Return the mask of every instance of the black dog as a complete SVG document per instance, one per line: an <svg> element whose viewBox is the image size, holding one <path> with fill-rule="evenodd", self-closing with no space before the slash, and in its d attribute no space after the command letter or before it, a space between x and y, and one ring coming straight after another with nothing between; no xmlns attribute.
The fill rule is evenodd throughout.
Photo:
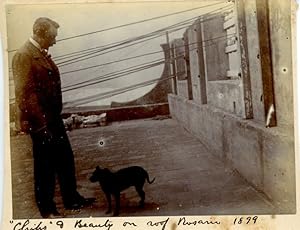
<svg viewBox="0 0 300 230"><path fill-rule="evenodd" d="M108 203L108 211L105 213L110 213L112 208L111 205L111 195L113 195L115 199L115 207L114 216L117 216L119 214L120 202L120 192L131 186L134 186L137 192L141 198L140 203L140 207L144 207L145 193L143 187L146 179L149 184L154 182L155 178L151 181L149 180L149 176L146 170L138 166L134 166L122 169L114 173L107 168L101 169L98 165L90 178L90 182L95 182L99 181L101 187L106 196Z"/></svg>

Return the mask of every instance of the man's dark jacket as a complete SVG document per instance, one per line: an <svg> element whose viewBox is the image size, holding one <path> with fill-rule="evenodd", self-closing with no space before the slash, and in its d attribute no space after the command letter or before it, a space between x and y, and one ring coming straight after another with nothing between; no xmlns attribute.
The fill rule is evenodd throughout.
<svg viewBox="0 0 300 230"><path fill-rule="evenodd" d="M27 132L36 132L45 128L54 120L59 119L62 108L62 104L61 83L58 69L52 60L43 53L28 40L16 53L13 58L12 64L15 87L16 104L19 108L20 112L19 116L20 122L21 130Z"/></svg>

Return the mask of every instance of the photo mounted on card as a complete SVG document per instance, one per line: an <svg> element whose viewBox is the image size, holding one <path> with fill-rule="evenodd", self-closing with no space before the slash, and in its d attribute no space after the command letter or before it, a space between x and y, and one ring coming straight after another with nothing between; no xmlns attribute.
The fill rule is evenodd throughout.
<svg viewBox="0 0 300 230"><path fill-rule="evenodd" d="M131 221L120 223L123 229L186 229L224 224L231 226L238 225L261 226L277 215L296 215L296 158L294 118L295 72L295 13L296 5L294 1L265 0L201 1L158 2L141 1L108 3L104 2L81 3L77 2L21 3L8 1L4 4L6 36L5 52L7 73L6 80L9 133L6 160L7 185L4 221L8 229L67 229L64 220L73 228L121 229L113 222L128 217ZM54 227L49 219L61 220Z"/></svg>

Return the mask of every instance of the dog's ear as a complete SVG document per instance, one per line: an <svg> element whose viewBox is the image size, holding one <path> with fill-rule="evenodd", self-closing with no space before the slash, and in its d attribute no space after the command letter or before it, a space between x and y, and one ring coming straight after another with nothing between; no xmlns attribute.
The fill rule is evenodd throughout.
<svg viewBox="0 0 300 230"><path fill-rule="evenodd" d="M96 170L100 170L100 167L98 166L97 165Z"/></svg>

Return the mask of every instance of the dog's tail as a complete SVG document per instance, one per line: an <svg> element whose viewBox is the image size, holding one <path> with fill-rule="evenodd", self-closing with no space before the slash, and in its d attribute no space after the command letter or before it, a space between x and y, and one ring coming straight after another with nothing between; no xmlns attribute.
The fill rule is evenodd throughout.
<svg viewBox="0 0 300 230"><path fill-rule="evenodd" d="M148 173L146 171L146 178L148 183L151 184L155 181L155 178L154 178L150 181Z"/></svg>

